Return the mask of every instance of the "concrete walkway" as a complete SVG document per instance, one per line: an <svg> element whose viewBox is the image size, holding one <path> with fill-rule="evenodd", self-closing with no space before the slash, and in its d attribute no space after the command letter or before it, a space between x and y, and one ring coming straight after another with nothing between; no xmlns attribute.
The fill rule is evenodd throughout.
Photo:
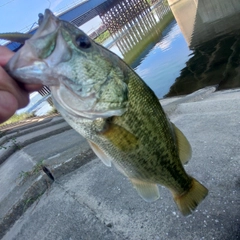
<svg viewBox="0 0 240 240"><path fill-rule="evenodd" d="M209 190L209 194L192 215L186 218L180 215L168 190L160 186L160 199L153 203L146 203L137 194L128 180L113 167L109 168L104 165L95 156L84 139L67 125L60 116L33 126L29 125L27 129L17 128L3 132L4 136L0 140L1 145L0 156L1 161L0 170L0 238L7 240L12 239L73 239L114 239L152 240L163 239L206 239L233 240L240 239L240 89L231 90L220 92L214 92L215 88L211 87L196 92L187 96L179 98L163 99L161 103L173 122L183 131L191 143L193 151L193 157L185 168L187 172L203 183ZM51 172L55 179L53 182L42 169L43 164Z"/></svg>

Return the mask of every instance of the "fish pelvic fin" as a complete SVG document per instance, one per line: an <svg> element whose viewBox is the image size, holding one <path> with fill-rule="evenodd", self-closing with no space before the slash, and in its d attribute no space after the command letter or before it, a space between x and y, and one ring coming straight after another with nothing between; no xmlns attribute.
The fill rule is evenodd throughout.
<svg viewBox="0 0 240 240"><path fill-rule="evenodd" d="M183 193L184 194L177 194L174 192L172 192L174 200L176 203L181 213L185 216L190 215L196 208L200 203L207 195L208 193L208 189L205 187L195 179L193 177L192 182L192 186L188 191Z"/></svg>
<svg viewBox="0 0 240 240"><path fill-rule="evenodd" d="M130 179L134 187L140 196L147 202L151 202L155 201L160 197L159 190L157 184L146 182L136 179Z"/></svg>
<svg viewBox="0 0 240 240"><path fill-rule="evenodd" d="M192 151L191 146L189 142L182 132L172 123L172 126L176 137L176 141L179 154L179 157L182 163L183 164L187 164L189 160L190 160L192 155Z"/></svg>
<svg viewBox="0 0 240 240"><path fill-rule="evenodd" d="M88 140L88 142L93 151L97 156L106 166L111 167L111 160L102 150L99 146L92 142Z"/></svg>

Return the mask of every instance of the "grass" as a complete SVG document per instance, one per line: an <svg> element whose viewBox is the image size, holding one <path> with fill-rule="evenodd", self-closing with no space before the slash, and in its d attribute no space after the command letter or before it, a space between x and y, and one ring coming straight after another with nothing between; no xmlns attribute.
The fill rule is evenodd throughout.
<svg viewBox="0 0 240 240"><path fill-rule="evenodd" d="M15 114L9 119L3 123L1 124L0 125L1 126L14 123L19 122L23 120L25 120L30 118L35 117L34 113L24 113L20 114Z"/></svg>
<svg viewBox="0 0 240 240"><path fill-rule="evenodd" d="M23 182L25 182L27 178L36 174L41 171L44 164L43 161L45 160L42 160L36 164L31 171L21 171L19 174L19 179L22 179Z"/></svg>
<svg viewBox="0 0 240 240"><path fill-rule="evenodd" d="M1 149L5 149L5 150L9 148L12 148L14 145L19 151L21 148L21 147L17 141L15 137L13 137L9 139L8 138L7 143L11 143L12 144L7 147L3 146L0 146L0 151ZM4 135L0 134L0 138L1 137Z"/></svg>

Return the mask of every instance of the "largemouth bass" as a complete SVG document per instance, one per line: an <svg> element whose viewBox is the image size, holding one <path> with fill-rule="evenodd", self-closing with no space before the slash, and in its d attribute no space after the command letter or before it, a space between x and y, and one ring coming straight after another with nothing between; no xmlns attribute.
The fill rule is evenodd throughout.
<svg viewBox="0 0 240 240"><path fill-rule="evenodd" d="M165 114L155 94L131 68L116 55L92 40L82 31L70 23L61 20L54 16L50 10L46 10L40 22L39 29L10 60L6 67L9 74L19 81L26 83L39 83L49 86L55 106L67 122L78 132L87 139L92 149L105 165L109 166L113 163L119 171L129 178L138 193L145 201L151 202L159 199L159 190L157 184L161 184L170 190L179 209L183 215L189 215L207 195L208 191L203 185L185 172L183 164L191 158L191 148L189 142L180 130L171 123Z"/></svg>

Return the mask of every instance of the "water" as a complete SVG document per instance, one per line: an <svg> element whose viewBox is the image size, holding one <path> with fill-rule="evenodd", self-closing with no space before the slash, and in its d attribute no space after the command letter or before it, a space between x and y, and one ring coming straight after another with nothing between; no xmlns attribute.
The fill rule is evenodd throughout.
<svg viewBox="0 0 240 240"><path fill-rule="evenodd" d="M155 33L150 40L148 45L139 53L139 56L135 57L132 61L128 60L131 57L127 56L124 57L116 44L115 44L109 49L118 55L125 60L154 91L158 98L162 98L166 94L167 94L171 86L179 75L181 70L185 65L186 62L189 58L189 56L192 52L188 47L179 27L176 22L172 17L169 24L166 27L161 33Z"/></svg>
<svg viewBox="0 0 240 240"><path fill-rule="evenodd" d="M188 59L191 52L187 46L179 27L175 20L169 24L166 30L162 33L162 37L160 39L146 55L141 58L139 63L134 69L142 78L154 91L156 95L160 98L167 94L171 86L179 75L181 70L185 65L185 63Z"/></svg>
<svg viewBox="0 0 240 240"><path fill-rule="evenodd" d="M163 4L159 4L150 15L156 20L148 30L147 35L142 34L142 39L133 46L126 52L122 51L120 42L124 42L123 37L114 45L110 49L124 59L143 79L154 91L159 98L180 95L185 95L204 87L213 85L217 85L218 90L240 87L240 30L240 2L236 0L231 0L227 2L223 0L199 1L197 5L193 0L180 0L171 7L176 20L168 12L162 17L157 16L163 8ZM128 36L133 35L134 30L128 28ZM156 29L161 28L163 25L165 30L156 32ZM143 27L143 22L139 22L140 27ZM146 45L146 38L149 39Z"/></svg>
<svg viewBox="0 0 240 240"><path fill-rule="evenodd" d="M229 0L227 6L224 0L199 1L197 6L193 0L182 0L174 4L171 9L163 3L157 5L150 14L139 16L112 37L106 40L103 44L129 64L153 90L158 98L188 94L201 88L212 85L217 85L219 90L240 87L240 30L240 4L238 0ZM44 114L44 109L40 114ZM31 102L32 105L37 104ZM47 108L47 105L42 108Z"/></svg>

